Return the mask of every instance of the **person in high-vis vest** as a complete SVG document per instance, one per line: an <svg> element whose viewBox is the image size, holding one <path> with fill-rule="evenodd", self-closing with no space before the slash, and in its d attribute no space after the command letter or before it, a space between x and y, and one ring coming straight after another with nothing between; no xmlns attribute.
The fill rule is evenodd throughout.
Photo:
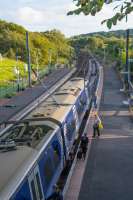
<svg viewBox="0 0 133 200"><path fill-rule="evenodd" d="M95 114L94 117L93 132L93 136L95 139L96 134L96 132L99 137L100 135L100 130L99 125L101 122L100 117L99 119L98 115Z"/></svg>

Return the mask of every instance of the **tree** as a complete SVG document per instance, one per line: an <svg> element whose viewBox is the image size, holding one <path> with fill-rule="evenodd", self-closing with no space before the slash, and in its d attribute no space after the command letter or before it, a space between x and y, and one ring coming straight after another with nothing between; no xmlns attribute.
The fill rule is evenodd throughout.
<svg viewBox="0 0 133 200"><path fill-rule="evenodd" d="M29 32L29 42L30 50L31 62L34 66L36 63L37 58L36 57L38 49L39 51L39 58L38 63L39 61L39 66L43 69L45 65L48 65L49 61L49 50L51 49L52 52L51 61L53 65L57 63L57 61L59 61L58 63L68 63L71 59L71 52L75 50L70 46L68 39L59 31L57 30L50 30L52 31L42 32ZM0 20L0 53L2 53L2 55L7 56L10 58L14 59L17 51L17 55L21 56L21 60L25 62L27 61L26 39L26 30L22 27L16 24L5 22L7 21Z"/></svg>
<svg viewBox="0 0 133 200"><path fill-rule="evenodd" d="M104 4L109 4L113 2L113 0L74 0L72 1L76 2L77 9L76 9L72 11L68 12L68 15L70 15L74 14L79 15L80 13L84 13L84 15L89 15L95 16L96 14L97 13L102 10ZM112 25L116 25L118 21L120 21L125 18L127 19L128 15L132 12L133 12L133 1L131 0L123 0L125 1L120 0L120 4L113 8L116 10L117 8L117 11L115 15L112 18L106 19L103 21L102 20L102 24L106 22L109 29L111 29Z"/></svg>

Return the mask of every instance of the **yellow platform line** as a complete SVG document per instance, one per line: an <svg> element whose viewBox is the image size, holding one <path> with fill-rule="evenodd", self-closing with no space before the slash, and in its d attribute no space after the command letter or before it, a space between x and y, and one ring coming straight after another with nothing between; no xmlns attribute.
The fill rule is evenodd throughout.
<svg viewBox="0 0 133 200"><path fill-rule="evenodd" d="M110 110L112 111L100 111L100 115L103 116L132 116L131 112L127 111L122 111L112 110L114 111Z"/></svg>

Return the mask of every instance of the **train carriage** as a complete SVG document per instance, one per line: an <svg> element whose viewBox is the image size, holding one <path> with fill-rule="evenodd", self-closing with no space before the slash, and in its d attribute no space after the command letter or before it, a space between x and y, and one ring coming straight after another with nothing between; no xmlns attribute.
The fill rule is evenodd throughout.
<svg viewBox="0 0 133 200"><path fill-rule="evenodd" d="M46 101L42 103L33 111L20 122L13 126L13 128L5 133L5 137L0 139L6 144L10 141L14 141L15 145L14 149L7 148L3 150L2 147L0 154L0 163L3 163L0 167L0 177L3 177L0 180L0 200L45 200L51 193L53 189L53 185L57 182L67 160L73 144L75 139L78 137L78 131L86 111L87 111L90 100L91 94L88 92L91 90L85 87L90 87L87 80L86 81L82 78L74 78L66 83L55 92L54 96L48 97Z"/></svg>

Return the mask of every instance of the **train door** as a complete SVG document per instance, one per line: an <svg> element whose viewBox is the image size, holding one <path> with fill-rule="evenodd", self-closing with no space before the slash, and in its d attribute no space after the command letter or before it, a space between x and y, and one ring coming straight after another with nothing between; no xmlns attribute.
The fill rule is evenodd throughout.
<svg viewBox="0 0 133 200"><path fill-rule="evenodd" d="M76 127L76 133L78 131L79 125L78 112L77 114L76 106L74 104L73 108L72 108L75 121Z"/></svg>
<svg viewBox="0 0 133 200"><path fill-rule="evenodd" d="M87 99L87 108L90 102L88 101L90 101L89 97L88 88L85 88L85 91Z"/></svg>
<svg viewBox="0 0 133 200"><path fill-rule="evenodd" d="M36 166L33 171L31 175L30 175L28 179L30 188L30 192L31 194L32 200L45 200L44 198L43 189L42 187L40 175L38 166Z"/></svg>

